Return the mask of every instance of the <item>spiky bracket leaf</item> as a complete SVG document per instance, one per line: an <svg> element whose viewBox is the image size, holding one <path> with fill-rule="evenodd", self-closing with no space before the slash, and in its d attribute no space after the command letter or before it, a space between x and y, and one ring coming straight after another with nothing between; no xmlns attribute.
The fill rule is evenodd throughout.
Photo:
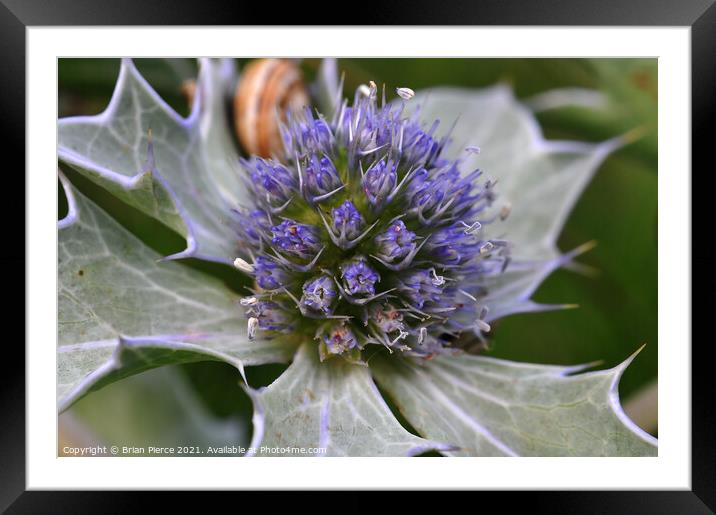
<svg viewBox="0 0 716 515"><path fill-rule="evenodd" d="M634 355L613 369L570 375L586 367L564 367L519 363L484 357L462 356L458 358L442 357L420 364L399 359L376 358L371 365L376 380L391 396L404 416L425 437L455 444L460 448L446 454L461 456L653 456L657 454L656 439L637 427L624 413L619 402L618 381Z"/></svg>
<svg viewBox="0 0 716 515"><path fill-rule="evenodd" d="M506 204L512 207L506 220L484 225L483 230L488 237L504 237L514 246L513 260L506 272L487 285L491 293L485 302L490 308L488 321L515 313L544 310L553 307L538 304L530 300L531 295L549 274L574 256L562 256L556 245L556 241L575 202L605 158L624 143L622 137L596 144L571 141L545 140L532 112L518 101L509 87L501 85L476 91L456 88L436 88L420 92L410 102L411 110L420 105L422 119L426 121L439 119L444 133L455 123L445 156L463 159L462 170L482 169L487 177L497 180L495 214ZM469 147L479 147L479 153L464 150Z"/></svg>
<svg viewBox="0 0 716 515"><path fill-rule="evenodd" d="M178 263L162 261L161 256L149 248L77 191L60 175L69 205L68 216L59 222L58 275L58 404L61 411L90 391L132 374L162 365L201 360L223 360L241 369L245 365L288 361L296 349L289 344L273 342L249 342L244 321L239 314L238 297L217 280Z"/></svg>
<svg viewBox="0 0 716 515"><path fill-rule="evenodd" d="M407 432L395 418L378 391L366 366L357 365L338 359L319 362L315 345L305 344L296 355L294 362L282 376L264 390L251 393L256 407L254 440L258 455L271 456L303 455L310 456L411 456L431 450L448 450L450 446L420 438ZM293 452L280 454L277 450L283 448L295 448ZM322 454L316 454L316 449L326 449Z"/></svg>
<svg viewBox="0 0 716 515"><path fill-rule="evenodd" d="M58 124L58 156L60 161L72 167L119 198L160 221L186 238L187 249L171 258L195 257L211 261L230 263L236 256L236 238L231 213L241 202L246 191L239 177L238 156L225 112L228 85L235 82L235 72L229 60L202 59L195 97L190 115L183 119L153 90L129 59L123 59L113 97L105 111L96 116L81 116L61 119ZM153 143L154 155L147 152L150 136Z"/></svg>

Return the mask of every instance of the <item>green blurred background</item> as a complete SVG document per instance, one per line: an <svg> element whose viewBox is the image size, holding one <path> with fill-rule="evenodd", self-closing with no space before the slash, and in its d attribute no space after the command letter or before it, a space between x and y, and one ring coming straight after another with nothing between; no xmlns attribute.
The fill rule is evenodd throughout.
<svg viewBox="0 0 716 515"><path fill-rule="evenodd" d="M603 360L603 366L615 366L643 344L647 345L623 376L619 391L624 401L641 397L634 409L647 409L647 414L631 412L646 429L656 434L654 397L640 396L641 391L656 392L657 360L657 59L340 59L339 70L345 73L346 92L370 80L390 86L408 86L416 90L443 84L477 89L500 81L511 85L521 100L555 88L587 88L603 92L608 102L598 109L566 107L540 111L537 116L547 138L601 141L636 129L640 138L608 157L577 204L559 240L559 247L565 251L595 239L598 246L578 260L589 267L589 273L559 270L538 289L534 299L547 303L578 303L579 309L508 317L495 326L490 356L538 363L571 364ZM59 117L103 111L111 95L119 69L118 59L60 59L58 63L59 81ZM251 403L238 385L239 375L227 364L208 362L175 367L188 381L207 410L225 420L250 418ZM76 186L157 251L167 254L184 249L184 240L160 224L120 202L70 170L64 170ZM179 113L188 114L187 102L181 93L182 81L196 77L196 62L188 59L138 59L135 64L153 86ZM234 271L221 265L190 261L186 263L222 278L233 288L244 286ZM249 382L254 386L269 384L286 367L265 366L249 369ZM102 391L79 402L72 411L87 418L101 398ZM320 61L308 58L301 64L308 81L314 76ZM59 205L60 217L67 206L60 192Z"/></svg>

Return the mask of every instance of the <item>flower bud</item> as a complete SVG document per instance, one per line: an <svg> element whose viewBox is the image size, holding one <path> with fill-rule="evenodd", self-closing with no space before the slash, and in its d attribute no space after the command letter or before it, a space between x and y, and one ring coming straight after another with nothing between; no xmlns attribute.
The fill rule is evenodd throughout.
<svg viewBox="0 0 716 515"><path fill-rule="evenodd" d="M289 332L292 328L291 319L289 315L290 311L280 304L272 301L259 301L255 303L252 303L248 312L251 318L249 320L249 331L258 329L282 332ZM255 323L250 321L255 319Z"/></svg>
<svg viewBox="0 0 716 515"><path fill-rule="evenodd" d="M402 312L398 311L395 307L388 303L384 304L374 303L368 311L368 320L374 322L380 330L387 334L397 331L402 331L405 327L403 323L403 316Z"/></svg>
<svg viewBox="0 0 716 515"><path fill-rule="evenodd" d="M297 181L293 174L286 167L279 163L256 157L248 161L242 161L243 165L249 172L251 179L251 183L258 199L264 200L271 206L275 206L283 204L289 199L297 188Z"/></svg>
<svg viewBox="0 0 716 515"><path fill-rule="evenodd" d="M395 188L397 181L396 165L391 161L382 159L371 166L365 174L362 181L363 189L370 205L380 207Z"/></svg>
<svg viewBox="0 0 716 515"><path fill-rule="evenodd" d="M316 254L320 248L320 240L318 232L315 227L298 223L292 220L287 219L277 226L272 227L273 236L272 243L285 252L303 258L309 258Z"/></svg>
<svg viewBox="0 0 716 515"><path fill-rule="evenodd" d="M387 262L392 262L408 255L415 249L416 234L408 230L402 220L398 220L389 225L386 231L376 237L374 241L378 249L379 256Z"/></svg>
<svg viewBox="0 0 716 515"><path fill-rule="evenodd" d="M309 107L305 107L303 111L298 113L290 112L287 114L288 122L286 126L282 127L281 131L288 157L293 158L297 155L319 152L326 154L331 152L333 144L333 135L331 130L326 121L321 118L314 118Z"/></svg>
<svg viewBox="0 0 716 515"><path fill-rule="evenodd" d="M304 187L305 193L309 202L314 202L318 198L326 195L341 187L342 183L335 167L330 159L326 156L320 157L314 153L308 160L303 169L304 179Z"/></svg>
<svg viewBox="0 0 716 515"><path fill-rule="evenodd" d="M303 295L299 304L302 311L307 313L317 318L322 318L331 315L333 311L333 305L337 295L337 290L334 282L332 278L326 275L322 275L306 282L303 286Z"/></svg>
<svg viewBox="0 0 716 515"><path fill-rule="evenodd" d="M257 285L263 289L270 290L274 290L279 288L287 283L289 279L287 272L277 263L273 260L262 256L258 256L254 265L254 275Z"/></svg>
<svg viewBox="0 0 716 515"><path fill-rule="evenodd" d="M359 257L341 266L343 282L343 286L347 294L354 296L370 296L375 295L375 283L380 280L379 274L369 266L364 258Z"/></svg>
<svg viewBox="0 0 716 515"><path fill-rule="evenodd" d="M417 270L412 270L401 275L400 281L401 285L400 289L416 308L422 309L426 303L437 303L440 301L444 283L436 280L434 269L421 269Z"/></svg>
<svg viewBox="0 0 716 515"><path fill-rule="evenodd" d="M334 209L332 213L333 219L332 227L336 235L341 235L350 240L359 236L365 224L364 220L362 216L351 201L346 201L340 206Z"/></svg>
<svg viewBox="0 0 716 515"><path fill-rule="evenodd" d="M346 324L341 323L337 323L332 325L329 329L323 331L321 335L321 339L328 353L336 355L344 353L356 347L358 343L356 336Z"/></svg>

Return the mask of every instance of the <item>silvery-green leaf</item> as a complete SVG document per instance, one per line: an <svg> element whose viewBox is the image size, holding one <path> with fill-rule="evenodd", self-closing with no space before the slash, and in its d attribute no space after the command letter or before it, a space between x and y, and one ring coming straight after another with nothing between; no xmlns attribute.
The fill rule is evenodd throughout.
<svg viewBox="0 0 716 515"><path fill-rule="evenodd" d="M398 456L415 455L433 449L447 449L447 446L420 438L407 432L395 418L378 391L366 366L351 364L339 358L320 362L315 344L305 344L299 349L294 361L283 375L264 390L252 393L256 409L253 446L258 448L258 454L268 456L317 455L315 450L285 454L269 452L261 448L302 448L307 449L326 448L325 456Z"/></svg>
<svg viewBox="0 0 716 515"><path fill-rule="evenodd" d="M161 260L161 256L149 248L77 191L60 175L68 199L69 209L68 216L59 222L58 269L58 406L62 411L89 391L138 372L161 365L211 359L226 361L240 368L244 365L288 361L295 350L288 345L274 342L249 342L236 295L219 281L178 263Z"/></svg>
<svg viewBox="0 0 716 515"><path fill-rule="evenodd" d="M487 177L497 180L496 190L498 197L494 207L495 216L506 204L511 208L508 218L483 225L486 236L503 237L513 244L513 260L506 273L496 279L489 286L491 293L485 303L490 307L489 320L517 312L545 309L528 299L546 276L563 263L556 242L568 215L579 196L604 159L623 142L619 139L594 144L571 141L546 141L533 114L516 100L509 87L497 86L481 90L470 90L454 88L437 88L420 92L410 102L410 106L421 106L421 119L425 121L439 119L444 133L455 123L446 157L462 157L462 170L469 171L479 167Z"/></svg>
<svg viewBox="0 0 716 515"><path fill-rule="evenodd" d="M131 60L124 59L113 96L105 111L95 116L81 116L61 119L58 124L58 156L61 161L71 166L124 201L150 215L186 237L187 249L174 258L192 256L219 262L231 262L236 254L236 239L231 212L244 199L245 188L240 179L237 154L226 115L227 85L235 83L235 72L223 61L202 58L192 113L184 119L164 102L139 73ZM150 132L154 150L149 149Z"/></svg>
<svg viewBox="0 0 716 515"><path fill-rule="evenodd" d="M128 446L144 449L144 455L148 455L148 446L177 448L181 446L198 447L205 452L208 446L219 448L227 446L229 450L248 445L249 428L236 418L221 419L210 413L182 373L174 367L168 366L155 369L136 375L102 389L82 399L58 417L61 436L71 440L79 440L84 445Z"/></svg>
<svg viewBox="0 0 716 515"><path fill-rule="evenodd" d="M620 377L634 356L612 369L570 375L587 367L562 367L512 362L491 358L462 355L440 357L428 362L416 363L405 360L377 357L371 361L371 368L377 381L389 394L408 421L425 437L454 444L461 449L447 454L466 456L656 456L656 440L630 421L620 406L617 387Z"/></svg>

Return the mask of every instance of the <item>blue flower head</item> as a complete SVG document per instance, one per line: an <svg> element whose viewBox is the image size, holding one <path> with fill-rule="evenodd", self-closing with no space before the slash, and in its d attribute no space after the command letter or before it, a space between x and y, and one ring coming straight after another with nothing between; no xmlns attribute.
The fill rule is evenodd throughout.
<svg viewBox="0 0 716 515"><path fill-rule="evenodd" d="M478 335L488 329L483 320L491 277L502 273L510 256L508 243L486 237L484 227L496 218L486 213L495 197L493 184L482 180L480 171L462 172L460 162L441 157L448 139L436 137L438 122L423 127L416 113L406 115L406 102L378 105L374 92L363 90L358 92L352 106L344 104L330 121L307 110L289 116L282 132L286 154L276 159L251 158L242 162L251 181L252 206L241 215L241 238L247 248L240 269L254 277L255 295L245 302L251 331L275 337L288 332L316 339L322 359L340 354L354 358L368 345L377 344L411 355L427 357L450 350L450 345L462 332L472 330Z"/></svg>

